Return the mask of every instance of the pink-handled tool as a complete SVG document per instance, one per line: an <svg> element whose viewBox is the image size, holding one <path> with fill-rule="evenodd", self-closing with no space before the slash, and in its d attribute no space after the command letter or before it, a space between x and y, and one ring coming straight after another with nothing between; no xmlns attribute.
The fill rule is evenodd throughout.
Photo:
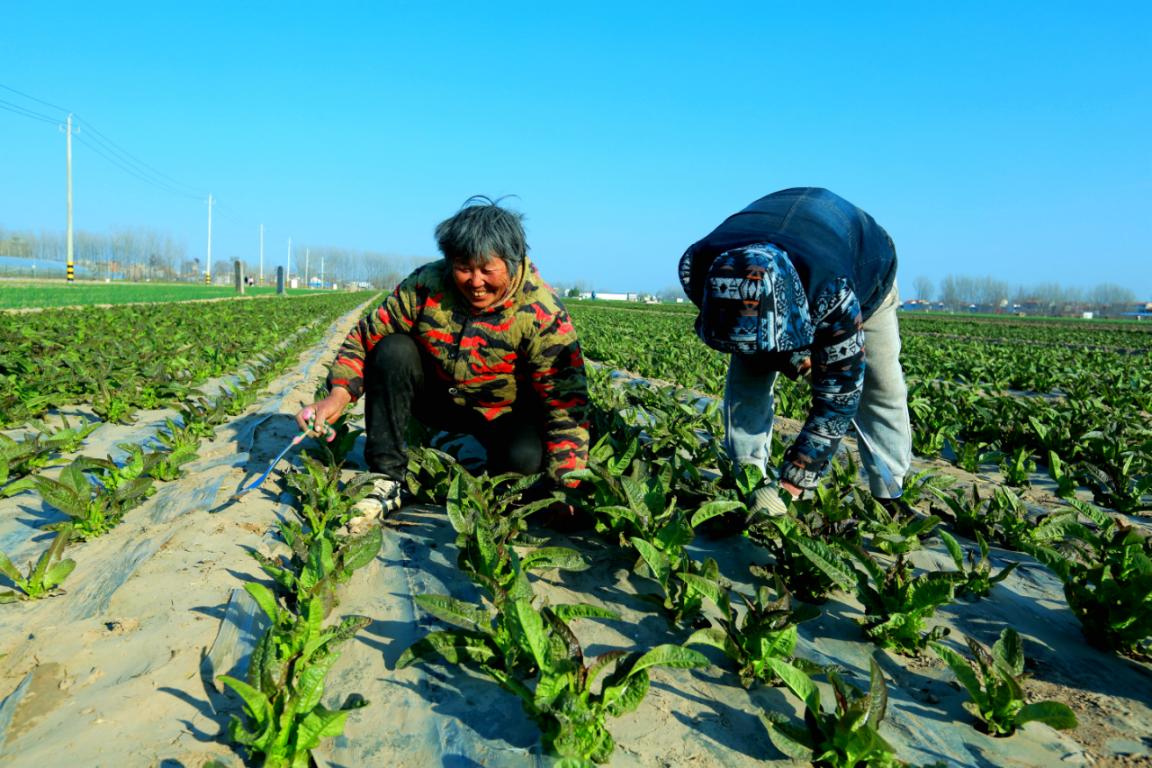
<svg viewBox="0 0 1152 768"><path fill-rule="evenodd" d="M291 441L270 463L264 473L251 483L242 487L228 499L229 503L238 499L248 492L258 487L264 482L275 466L290 450L301 443L315 428L314 426L305 430ZM335 437L335 431L326 423L322 423L323 430L320 435L330 441Z"/></svg>

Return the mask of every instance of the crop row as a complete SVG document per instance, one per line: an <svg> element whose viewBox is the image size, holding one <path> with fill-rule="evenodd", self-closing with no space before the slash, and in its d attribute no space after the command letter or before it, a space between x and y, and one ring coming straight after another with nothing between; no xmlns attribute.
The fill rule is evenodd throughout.
<svg viewBox="0 0 1152 768"><path fill-rule="evenodd" d="M367 299L367 295L340 293L296 298L134 305L21 313L0 313L0 428L17 426L61 406L89 405L103 421L130 422L137 409L157 408L185 400L205 381L237 370L243 364L276 347L285 338L310 321L332 319Z"/></svg>
<svg viewBox="0 0 1152 768"><path fill-rule="evenodd" d="M1036 325L977 324L983 332L977 340L936 334L936 321L954 330L955 320L902 316L904 343L903 361L909 385L914 449L920 457L944 457L970 471L997 465L1011 484L1024 486L1041 466L1066 497L1081 488L1091 492L1096 503L1126 513L1152 508L1152 372L1145 354L1132 354L1129 349L1152 338L1152 334L1132 330L1121 351L1108 349L1113 332L1056 326L1050 331L1093 348L1072 350L1061 346L999 343L1047 330ZM570 308L581 331L587 357L651 378L673 382L715 396L722 395L727 359L694 339L691 311L648 311L575 303ZM777 383L777 415L805 420L809 403L807 386L782 379ZM999 326L1002 339L993 342L986 335Z"/></svg>
<svg viewBox="0 0 1152 768"><path fill-rule="evenodd" d="M121 523L126 514L157 492L156 484L173 481L185 475L183 466L196 459L200 441L212 438L218 427L248 409L270 380L289 364L293 355L314 342L326 324L312 323L305 334L298 334L288 343L280 343L268 354L257 355L236 375L236 383L210 398L198 394L179 405L177 418L167 418L164 426L153 438L138 444L122 444L123 459L77 455L86 437L101 425L97 422L74 428L66 422L57 430L42 424L19 440L3 436L0 448L0 496L7 497L29 492L38 493L44 505L64 515L64 521L44 526L57 534L24 575L7 555L0 553L0 569L14 588L0 595L0 602L36 599L56 594L61 583L72 571L76 562L64 557L66 545L104 535ZM51 477L41 470L63 466Z"/></svg>
<svg viewBox="0 0 1152 768"><path fill-rule="evenodd" d="M1152 591L1143 574L1152 563L1149 539L1090 505L1076 504L1037 523L1023 502L1006 488L985 499L976 491L948 487L942 478L924 474L912 480L906 493L915 502L939 502L942 514L899 516L889 514L856 485L857 469L848 457L839 457L832 475L813 498L789 503L789 515L754 524L749 535L762 546L767 562L751 567L751 592L732 586L741 576L691 554L698 533L714 536L742 530L747 511L742 501L762 478L736 471L724 458L714 406L702 406L674 388L613 383L605 371L593 369L593 427L596 440L588 469L569 475L582 481L562 498L590 515L605 547L617 547L655 611L668 623L668 643L586 658L574 620L614 621L621 617L600 604L548 604L533 587L535 570L585 568L581 552L548 545L526 522L556 499L528 499L534 478L471 476L429 449L411 464L412 490L445 502L457 539L457 565L481 591L479 604L450 594L418 595L417 604L444 623L402 654L398 667L414 663L460 665L479 672L519 699L528 718L540 726L544 747L567 767L608 761L615 745L607 721L641 705L653 666L694 667L712 663L695 649L719 651L722 666L742 686L783 685L796 695L805 714L803 724L790 721L784 712L761 713L773 743L787 755L828 765L902 765L879 731L888 701L886 678L874 662L865 690L858 689L841 670L806 659L798 627L822 614L821 605L833 598L849 598L861 607L860 639L905 656L920 656L930 650L946 663L966 689L975 726L991 734L1008 735L1034 719L1058 728L1074 728L1077 719L1065 705L1050 701L1024 702L1024 640L1007 625L993 648L966 637L967 655L943 641L946 630L932 622L936 613L956 600L984 600L1014 569L994 567L988 542L1031 553L1064 579L1070 604L1094 644L1126 653L1147 654L1152 636L1152 617L1145 606ZM956 568L944 571L916 567L916 555L930 543L945 545ZM835 692L833 703L821 702L816 679L826 679Z"/></svg>

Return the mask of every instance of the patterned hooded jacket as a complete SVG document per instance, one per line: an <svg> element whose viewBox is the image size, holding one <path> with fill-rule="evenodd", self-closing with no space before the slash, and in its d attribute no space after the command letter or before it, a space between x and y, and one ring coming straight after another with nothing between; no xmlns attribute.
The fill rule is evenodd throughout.
<svg viewBox="0 0 1152 768"><path fill-rule="evenodd" d="M806 312L811 324L794 336L805 337L805 345L783 344L782 351L795 350L781 370L796 372L798 356L811 356L812 408L798 437L786 450L780 472L782 478L802 489L814 488L856 415L862 395L866 361L862 323L876 311L893 286L896 272L895 246L888 234L869 214L823 188L793 188L769 194L724 221L713 232L687 249L678 266L681 282L692 301L703 310L711 266L721 255L732 257L758 251L781 265L776 274L790 274L790 280L779 281L788 297L778 297L776 336L789 328L804 325L796 310ZM698 323L698 330L707 327L707 318Z"/></svg>
<svg viewBox="0 0 1152 768"><path fill-rule="evenodd" d="M454 403L474 409L491 421L509 412L521 393L531 388L544 408L545 422L543 426L548 475L558 482L565 472L586 467L589 439L586 411L589 398L581 348L568 313L553 290L542 279L527 257L510 282L506 299L478 312L466 303L453 282L447 262L442 260L425 265L412 272L380 306L359 322L344 340L328 376L328 388L344 387L357 401L364 393L363 371L366 355L388 333L407 333L433 359L436 376L445 389L451 388Z"/></svg>

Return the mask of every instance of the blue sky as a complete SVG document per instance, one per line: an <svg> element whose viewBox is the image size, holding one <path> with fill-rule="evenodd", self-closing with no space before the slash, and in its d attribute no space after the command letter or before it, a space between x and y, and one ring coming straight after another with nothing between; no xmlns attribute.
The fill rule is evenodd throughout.
<svg viewBox="0 0 1152 768"><path fill-rule="evenodd" d="M1016 285L1120 283L1152 301L1152 4L1145 2L901 2L785 3L471 2L193 3L0 1L0 225L10 230L64 231L64 136L58 125L69 110L81 118L81 134L73 144L75 227L98 232L140 226L172 234L195 257L206 253L208 193L214 195L213 258L256 258L261 223L270 264L293 247L330 246L434 258L433 227L473 194L519 196L511 203L525 214L532 254L548 281L612 291L657 291L676 285L676 263L684 248L748 202L776 189L802 185L827 186L873 214L897 241L905 297L918 277L989 276ZM148 183L97 153L106 140L150 168ZM11 111L14 105L50 118L48 122Z"/></svg>

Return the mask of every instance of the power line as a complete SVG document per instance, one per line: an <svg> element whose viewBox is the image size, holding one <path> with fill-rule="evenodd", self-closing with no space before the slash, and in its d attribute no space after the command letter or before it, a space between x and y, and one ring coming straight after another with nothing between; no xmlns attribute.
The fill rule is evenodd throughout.
<svg viewBox="0 0 1152 768"><path fill-rule="evenodd" d="M185 195L200 198L204 198L204 193L200 192L178 180L159 171L153 167L137 158L126 150L120 147L88 121L80 116L75 116L78 120L93 136L94 140L101 144L106 150L120 158L126 163L139 168L143 172L165 182L173 187L183 188Z"/></svg>
<svg viewBox="0 0 1152 768"><path fill-rule="evenodd" d="M29 118L51 123L58 123L59 120L50 116L39 113L20 106L6 100L0 99L0 108Z"/></svg>
<svg viewBox="0 0 1152 768"><path fill-rule="evenodd" d="M120 170L138 180L176 196L204 201L206 194L158 170L119 145L87 120L67 109L11 87L0 82L0 89L61 113L61 118L0 98L0 109L31 119L58 125L64 120L63 115L71 115L74 123L82 126L81 130L74 129L73 133L79 142ZM242 223L240 215L225 206L219 212L227 219L236 223ZM212 202L219 208L220 201L213 198Z"/></svg>
<svg viewBox="0 0 1152 768"><path fill-rule="evenodd" d="M35 97L6 85L0 83L0 87L11 92L38 103L47 106L65 113L67 113L69 110L58 106Z"/></svg>
<svg viewBox="0 0 1152 768"><path fill-rule="evenodd" d="M171 194L192 199L203 199L205 194L157 170L118 145L90 122L64 108L0 83L0 88L32 101L73 116L74 121L83 125L84 130L74 132L79 141L116 167L135 178ZM0 98L0 108L39 121L57 124L62 120Z"/></svg>
<svg viewBox="0 0 1152 768"><path fill-rule="evenodd" d="M104 148L98 142L91 140L83 131L76 131L75 135L78 141L119 169L139 180L163 190L171 194L192 199L203 199L204 195L185 191L147 175Z"/></svg>

